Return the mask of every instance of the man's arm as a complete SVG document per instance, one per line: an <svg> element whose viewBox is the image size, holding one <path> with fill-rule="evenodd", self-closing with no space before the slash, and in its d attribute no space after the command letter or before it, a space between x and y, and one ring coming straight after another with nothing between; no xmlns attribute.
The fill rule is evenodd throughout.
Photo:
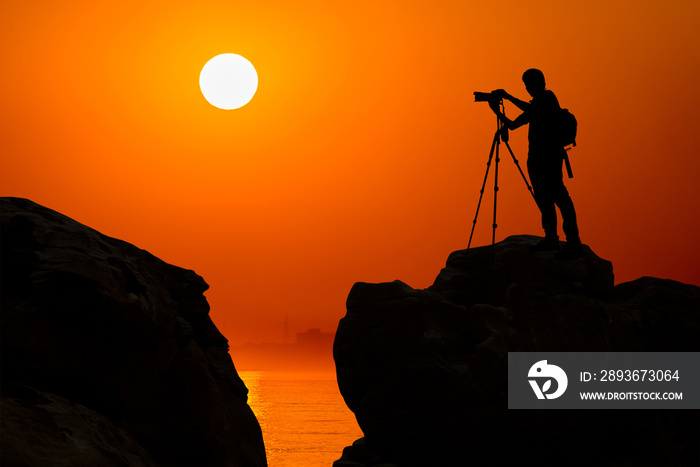
<svg viewBox="0 0 700 467"><path fill-rule="evenodd" d="M509 130L514 130L520 127L529 122L529 118L528 113L524 112L513 120L511 120L504 115L500 110L499 106L490 102L489 104L492 110L505 125Z"/></svg>
<svg viewBox="0 0 700 467"><path fill-rule="evenodd" d="M495 91L494 92L502 98L511 101L515 105L522 111L528 110L530 103L521 100L511 95L504 90L500 89Z"/></svg>
<svg viewBox="0 0 700 467"><path fill-rule="evenodd" d="M495 114L503 121L508 130L514 130L528 123L528 118L524 112L513 120L508 119L504 114L499 111Z"/></svg>

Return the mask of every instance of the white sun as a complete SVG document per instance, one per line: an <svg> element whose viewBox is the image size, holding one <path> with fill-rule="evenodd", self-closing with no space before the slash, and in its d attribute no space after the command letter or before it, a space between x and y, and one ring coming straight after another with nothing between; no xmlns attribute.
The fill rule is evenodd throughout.
<svg viewBox="0 0 700 467"><path fill-rule="evenodd" d="M237 54L228 53L215 56L206 63L202 69L199 81L201 90L206 100L215 107L227 110L239 108L247 104L253 98L258 86L258 75L253 65L245 58Z"/></svg>

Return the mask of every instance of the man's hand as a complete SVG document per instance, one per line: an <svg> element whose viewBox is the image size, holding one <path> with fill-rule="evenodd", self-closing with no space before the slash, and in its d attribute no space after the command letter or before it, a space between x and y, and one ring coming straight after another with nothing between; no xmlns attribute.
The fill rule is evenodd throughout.
<svg viewBox="0 0 700 467"><path fill-rule="evenodd" d="M489 106L492 110L493 112L497 114L500 113L500 101L494 99L490 99L488 102Z"/></svg>
<svg viewBox="0 0 700 467"><path fill-rule="evenodd" d="M503 89L498 89L493 91L492 90L492 95L496 96L501 99L507 99L509 98L509 94Z"/></svg>

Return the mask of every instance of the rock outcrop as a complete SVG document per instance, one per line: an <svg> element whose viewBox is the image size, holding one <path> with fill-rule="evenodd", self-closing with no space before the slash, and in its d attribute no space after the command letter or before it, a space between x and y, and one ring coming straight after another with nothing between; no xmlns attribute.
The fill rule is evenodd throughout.
<svg viewBox="0 0 700 467"><path fill-rule="evenodd" d="M2 466L266 466L266 458L260 427L247 402L247 390L228 354L228 342L209 318L209 307L203 293L209 286L193 271L175 267L128 243L108 237L51 210L24 199L2 198L0 206L2 373Z"/></svg>
<svg viewBox="0 0 700 467"><path fill-rule="evenodd" d="M700 417L696 411L668 410L507 410L507 353L517 351L700 351L700 287L649 277L614 286L612 264L598 257L587 246L583 257L573 261L556 260L551 252L533 253L527 248L539 239L528 236L512 236L496 245L493 267L491 263L491 246L453 253L431 287L418 291L401 282L377 284L356 283L347 297L347 315L341 319L333 348L339 388L349 408L354 412L365 437L346 449L336 467L371 465L430 466L489 465L700 465Z"/></svg>

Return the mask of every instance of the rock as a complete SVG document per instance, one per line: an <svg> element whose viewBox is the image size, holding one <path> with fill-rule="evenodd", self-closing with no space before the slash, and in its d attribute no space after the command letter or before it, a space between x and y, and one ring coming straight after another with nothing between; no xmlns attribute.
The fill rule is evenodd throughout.
<svg viewBox="0 0 700 467"><path fill-rule="evenodd" d="M378 467L398 467L396 464L388 462L384 459L378 456L368 448L364 438L360 438L354 442L352 446L348 446L343 450L343 454L341 458L333 463L333 467L361 467L365 466Z"/></svg>
<svg viewBox="0 0 700 467"><path fill-rule="evenodd" d="M209 286L193 271L175 267L128 243L108 237L51 210L24 199L2 197L0 235L2 266L2 465L131 466L266 466L265 452L260 427L247 403L247 391L228 353L228 342L209 318L209 307L203 293Z"/></svg>
<svg viewBox="0 0 700 467"><path fill-rule="evenodd" d="M529 236L513 236L497 244L491 266L491 246L453 253L431 287L418 291L399 281L380 284L356 283L348 296L346 316L340 320L333 347L340 391L363 431L367 450L385 460L402 466L496 465L534 463L548 465L565 460L567 465L699 465L700 418L697 412L676 410L544 411L507 409L507 352L512 351L698 351L700 347L700 288L668 280L645 278L615 286L611 263L596 256L587 246L583 257L573 261L556 260L552 252L532 253L527 247L540 239ZM359 462L348 455L354 451L350 447L343 457L347 461Z"/></svg>
<svg viewBox="0 0 700 467"><path fill-rule="evenodd" d="M141 467L157 466L147 451L142 448L129 432L116 426L107 418L83 405L77 404L55 394L41 391L17 383L5 384L2 389L2 464L10 466L46 466L89 467L105 465L115 465Z"/></svg>

